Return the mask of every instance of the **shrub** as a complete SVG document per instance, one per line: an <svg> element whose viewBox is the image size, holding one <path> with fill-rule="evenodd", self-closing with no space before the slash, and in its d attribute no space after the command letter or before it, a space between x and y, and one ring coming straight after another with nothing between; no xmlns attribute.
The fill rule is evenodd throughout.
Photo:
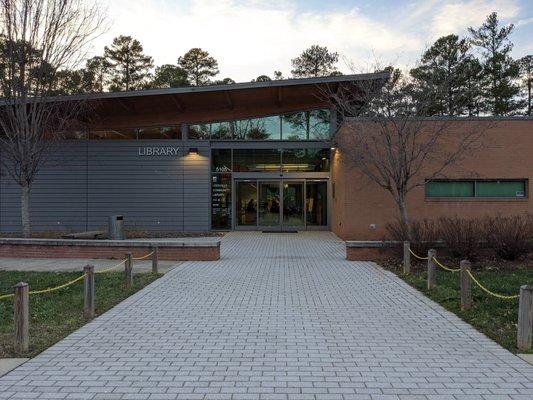
<svg viewBox="0 0 533 400"><path fill-rule="evenodd" d="M502 258L508 260L516 260L526 255L531 249L533 238L533 216L529 214L522 215L487 217L483 222L486 233L486 240L489 246L494 249L497 255Z"/></svg>
<svg viewBox="0 0 533 400"><path fill-rule="evenodd" d="M453 257L471 260L475 260L479 254L479 250L485 235L483 225L479 220L466 218L460 218L456 216L454 217L442 217L437 220L438 229L438 235L444 242L447 249Z"/></svg>
<svg viewBox="0 0 533 400"><path fill-rule="evenodd" d="M412 251L421 256L426 256L429 249L433 247L439 238L435 222L427 219L420 220L422 221L415 220L411 222L412 239L410 244ZM399 241L401 242L409 240L407 232L406 233L400 220L397 219L394 223L390 223L386 224L386 229L391 240Z"/></svg>

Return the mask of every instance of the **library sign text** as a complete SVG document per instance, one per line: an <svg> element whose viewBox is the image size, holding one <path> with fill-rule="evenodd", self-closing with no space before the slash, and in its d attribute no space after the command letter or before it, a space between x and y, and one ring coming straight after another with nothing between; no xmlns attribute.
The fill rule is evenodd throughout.
<svg viewBox="0 0 533 400"><path fill-rule="evenodd" d="M138 155L141 156L178 156L179 151L179 147L175 147L165 146L163 147L139 147L138 150Z"/></svg>

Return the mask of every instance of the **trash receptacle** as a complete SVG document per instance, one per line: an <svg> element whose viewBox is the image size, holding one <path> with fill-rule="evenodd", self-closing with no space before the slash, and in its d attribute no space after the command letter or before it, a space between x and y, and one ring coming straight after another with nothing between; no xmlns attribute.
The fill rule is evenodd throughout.
<svg viewBox="0 0 533 400"><path fill-rule="evenodd" d="M124 217L121 215L111 215L113 216L109 216L109 224L108 228L109 234L109 239L116 240L123 240L124 238Z"/></svg>

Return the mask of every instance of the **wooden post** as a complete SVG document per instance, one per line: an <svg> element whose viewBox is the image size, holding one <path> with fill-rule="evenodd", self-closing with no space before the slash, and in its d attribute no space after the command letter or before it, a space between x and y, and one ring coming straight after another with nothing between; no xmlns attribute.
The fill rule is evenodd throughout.
<svg viewBox="0 0 533 400"><path fill-rule="evenodd" d="M428 290L429 290L433 289L436 285L436 266L434 261L433 258L436 257L436 250L432 249L430 249L429 251L428 249L427 271L427 286Z"/></svg>
<svg viewBox="0 0 533 400"><path fill-rule="evenodd" d="M517 346L520 350L529 350L532 348L533 334L533 285L523 285L520 289L519 307L518 316Z"/></svg>
<svg viewBox="0 0 533 400"><path fill-rule="evenodd" d="M471 289L471 279L468 273L471 269L471 263L467 260L462 260L460 263L460 290L461 310L467 310L471 309L473 303Z"/></svg>
<svg viewBox="0 0 533 400"><path fill-rule="evenodd" d="M158 272L158 246L156 245L152 247L153 254L152 255L152 273L157 274Z"/></svg>
<svg viewBox="0 0 533 400"><path fill-rule="evenodd" d="M410 272L411 265L410 254L410 244L408 241L404 241L403 244L403 273L405 274L409 274Z"/></svg>
<svg viewBox="0 0 533 400"><path fill-rule="evenodd" d="M133 285L133 277L132 270L133 266L132 253L128 253L126 254L125 273L125 281L126 287L127 289L131 289Z"/></svg>
<svg viewBox="0 0 533 400"><path fill-rule="evenodd" d="M86 318L93 319L95 315L95 303L94 294L95 290L94 281L94 265L85 265L84 268L85 277L84 278L84 315Z"/></svg>
<svg viewBox="0 0 533 400"><path fill-rule="evenodd" d="M23 353L29 351L29 285L23 281L14 286L14 348L17 353Z"/></svg>

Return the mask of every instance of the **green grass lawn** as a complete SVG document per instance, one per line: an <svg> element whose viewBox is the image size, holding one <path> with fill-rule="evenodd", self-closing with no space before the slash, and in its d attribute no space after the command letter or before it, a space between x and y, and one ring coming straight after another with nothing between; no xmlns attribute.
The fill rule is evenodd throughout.
<svg viewBox="0 0 533 400"><path fill-rule="evenodd" d="M13 346L13 298L0 300L0 358L13 357L33 357L88 322L83 315L83 280L73 285L51 293L30 295L29 305L30 323L30 347L29 352L22 354L15 353ZM123 273L119 272L111 272L95 275L95 307L97 315L101 314L158 278L160 275L148 273L134 274L134 287L130 290L125 289ZM12 286L21 281L28 282L30 291L56 286L74 279L80 276L80 272L65 273L39 272L0 271L0 294L12 293Z"/></svg>
<svg viewBox="0 0 533 400"><path fill-rule="evenodd" d="M427 275L425 271L416 271L409 275L397 274L405 281L464 320L511 352L528 353L528 351L519 351L516 346L517 325L518 317L518 300L503 300L488 295L480 289L472 281L473 308L467 311L460 311L460 296L459 273L446 272L438 267L437 276L437 288L431 291L426 288L427 283L426 279ZM520 268L514 270L486 271L480 272L474 271L476 277L485 286L494 292L506 295L514 295L519 293L520 286L526 284L533 284L533 269Z"/></svg>

